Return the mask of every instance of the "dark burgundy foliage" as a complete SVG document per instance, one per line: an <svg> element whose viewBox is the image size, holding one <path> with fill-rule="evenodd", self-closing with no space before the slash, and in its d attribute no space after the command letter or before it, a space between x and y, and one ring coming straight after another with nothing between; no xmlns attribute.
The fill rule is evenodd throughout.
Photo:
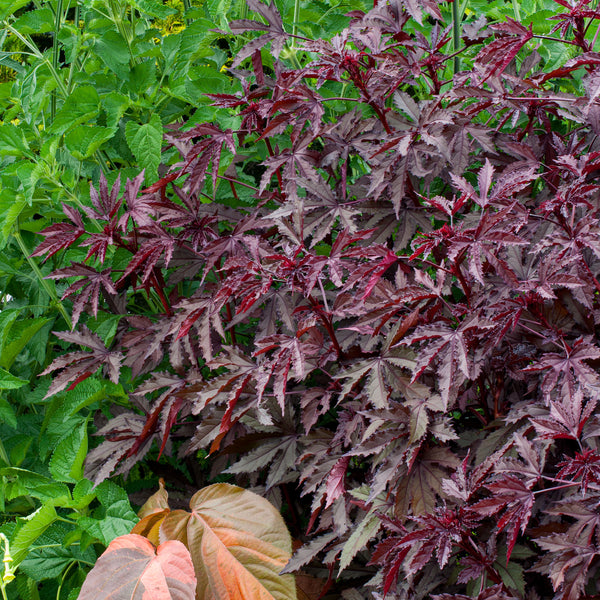
<svg viewBox="0 0 600 600"><path fill-rule="evenodd" d="M46 371L57 372L48 394L73 386L101 368L114 381L132 376L131 407L99 429L104 441L90 452L87 474L96 481L127 470L156 443L161 453L178 448L181 457L203 448L214 454L216 467L286 503L294 535L307 542L287 568L329 565L331 585L341 560L337 597L476 599L598 598L600 591L600 422L596 408L600 393L600 185L600 107L597 96L600 62L585 31L600 26L600 14L589 1L557 1L555 34L581 53L558 69L547 70L532 45L533 27L509 20L489 28L481 20L464 26L462 64L470 67L452 76L452 47L436 1L380 1L367 15L353 10L349 27L330 41L295 39L300 62L292 69L277 59L290 41L274 3L247 2L263 19L232 22L231 30L253 38L237 56L232 73L243 92L212 95L213 104L240 114L238 131L204 122L169 133L164 140L182 154L163 179L140 193L143 175L111 190L103 177L86 213L65 205L66 221L47 228L35 255L48 257L80 245L75 264L55 271L52 278L75 278L63 295L73 301L73 324L103 312L122 316L108 347L83 325L58 337L82 348L58 358ZM275 68L263 64L260 50L269 42ZM414 20L431 22L429 40L414 28Z"/></svg>

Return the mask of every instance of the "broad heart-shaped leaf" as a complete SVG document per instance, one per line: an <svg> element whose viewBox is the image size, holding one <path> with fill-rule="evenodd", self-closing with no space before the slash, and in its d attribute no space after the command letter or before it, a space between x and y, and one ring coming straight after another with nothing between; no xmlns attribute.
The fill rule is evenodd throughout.
<svg viewBox="0 0 600 600"><path fill-rule="evenodd" d="M130 532L142 535L150 540L155 545L159 545L159 528L163 521L170 511L168 500L168 494L164 486L164 481L161 477L159 480L159 490L150 497L144 504L138 513L140 520Z"/></svg>
<svg viewBox="0 0 600 600"><path fill-rule="evenodd" d="M134 534L127 534L112 541L88 575L82 587L78 600L194 600L196 583L193 565L188 551L181 542L172 540L160 545L157 550L145 537Z"/></svg>
<svg viewBox="0 0 600 600"><path fill-rule="evenodd" d="M251 492L230 484L215 484L198 491L190 501L191 513L182 510L168 511L163 490L150 499L151 506L142 508L141 512L146 515L134 529L143 533L152 539L156 534L157 526L160 541L176 539L184 542L191 553L197 579L196 600L296 600L295 582L291 575L278 575L291 556L291 537L278 510L265 499Z"/></svg>

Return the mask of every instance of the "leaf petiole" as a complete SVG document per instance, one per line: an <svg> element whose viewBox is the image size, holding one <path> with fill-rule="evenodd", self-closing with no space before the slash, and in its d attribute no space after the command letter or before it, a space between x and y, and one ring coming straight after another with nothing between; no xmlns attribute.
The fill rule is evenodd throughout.
<svg viewBox="0 0 600 600"><path fill-rule="evenodd" d="M13 236L19 246L19 248L35 274L39 282L61 314L69 328L72 329L72 321L64 306L58 297L56 291L45 278L38 266L31 256L29 250L26 246L24 241L21 236L17 222L17 226L13 232Z"/></svg>

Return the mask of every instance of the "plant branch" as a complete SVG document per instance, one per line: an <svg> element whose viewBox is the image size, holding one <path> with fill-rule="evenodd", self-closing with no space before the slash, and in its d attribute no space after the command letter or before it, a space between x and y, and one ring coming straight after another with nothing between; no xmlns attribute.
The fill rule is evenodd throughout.
<svg viewBox="0 0 600 600"><path fill-rule="evenodd" d="M49 282L43 275L36 262L31 256L29 251L24 242L18 229L18 222L13 233L13 235L23 255L36 275L39 282L51 299L53 304L55 305L63 317L69 329L72 329L72 321L64 306L58 297L55 289L51 286Z"/></svg>

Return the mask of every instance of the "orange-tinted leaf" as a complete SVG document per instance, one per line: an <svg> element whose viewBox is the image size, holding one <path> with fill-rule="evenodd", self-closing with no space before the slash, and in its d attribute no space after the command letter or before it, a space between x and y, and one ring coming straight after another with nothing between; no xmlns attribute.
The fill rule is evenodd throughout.
<svg viewBox="0 0 600 600"><path fill-rule="evenodd" d="M164 480L160 477L159 482L159 490L151 496L148 499L141 508L137 515L142 519L143 518L154 513L161 512L165 509L169 509L168 498L168 494L165 488Z"/></svg>
<svg viewBox="0 0 600 600"><path fill-rule="evenodd" d="M88 575L82 587L78 600L194 600L195 596L196 579L193 566L189 552L180 541L169 541L160 545L157 550L145 537L129 533L112 541Z"/></svg>
<svg viewBox="0 0 600 600"><path fill-rule="evenodd" d="M214 484L197 492L190 501L191 513L179 510L172 511L163 519L159 534L161 540L180 540L187 546L192 556L198 582L196 593L196 600L295 600L297 596L293 576L279 574L291 556L291 539L281 515L267 500L251 492L230 484Z"/></svg>
<svg viewBox="0 0 600 600"><path fill-rule="evenodd" d="M170 511L168 508L161 511L149 514L142 519L132 528L131 533L141 535L147 538L150 542L156 546L159 544L159 529L166 516Z"/></svg>

